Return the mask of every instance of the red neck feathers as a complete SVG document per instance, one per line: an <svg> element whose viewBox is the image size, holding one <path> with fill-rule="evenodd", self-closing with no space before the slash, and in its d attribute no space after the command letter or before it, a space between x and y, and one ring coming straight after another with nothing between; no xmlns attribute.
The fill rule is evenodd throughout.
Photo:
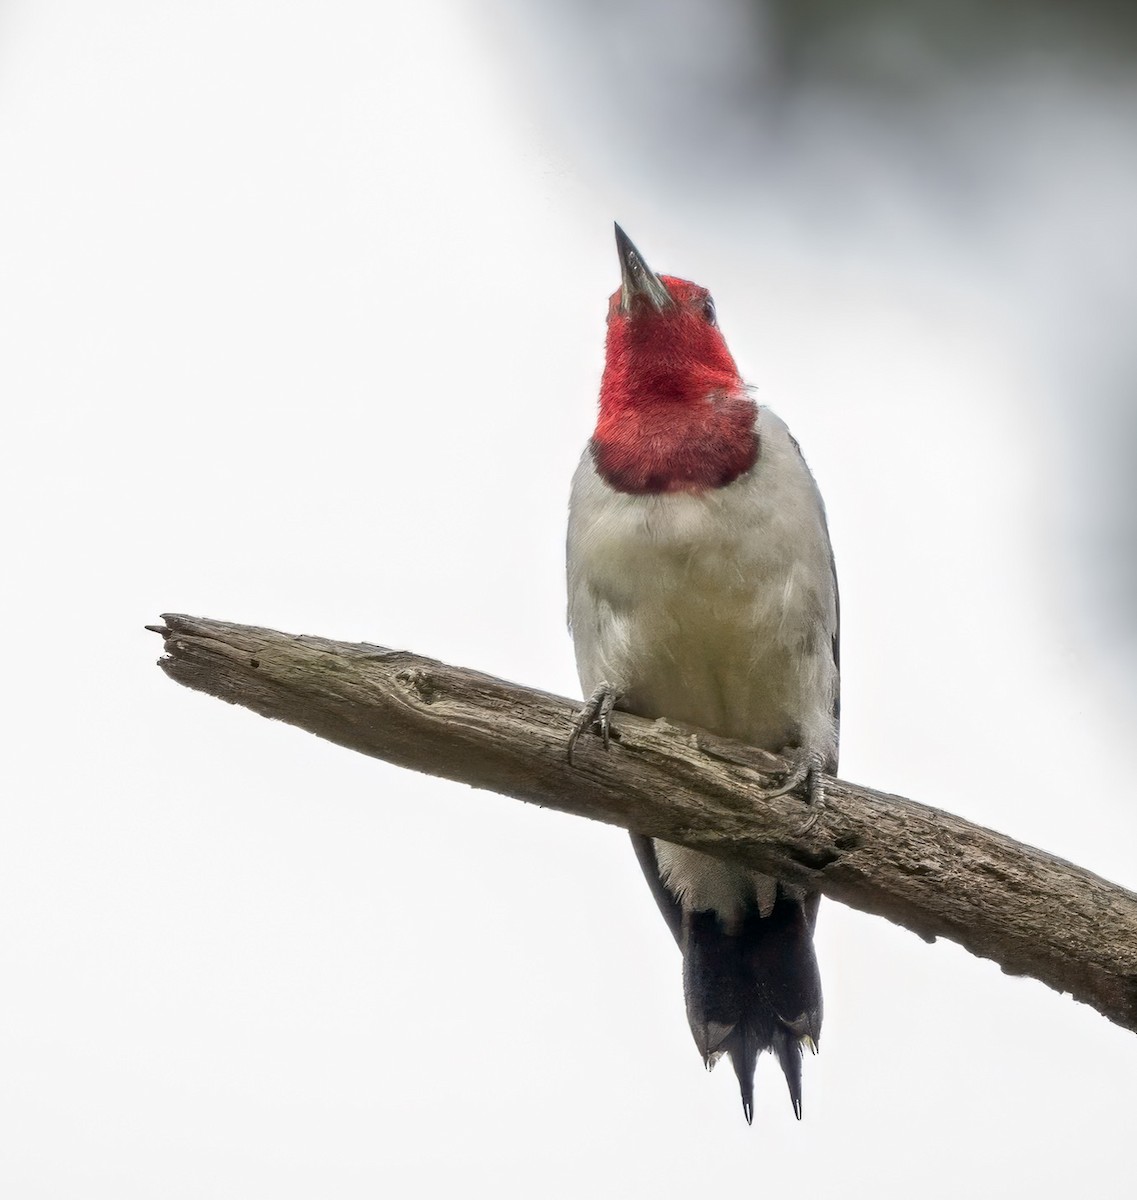
<svg viewBox="0 0 1137 1200"><path fill-rule="evenodd" d="M614 294L610 306L605 365L600 394L600 413L591 448L597 471L615 490L636 494L703 491L727 485L752 468L757 458L756 405L747 395L733 359L715 322L713 305L706 290L686 281L660 276L676 305L661 312L644 303L627 312L620 306L621 292Z"/></svg>

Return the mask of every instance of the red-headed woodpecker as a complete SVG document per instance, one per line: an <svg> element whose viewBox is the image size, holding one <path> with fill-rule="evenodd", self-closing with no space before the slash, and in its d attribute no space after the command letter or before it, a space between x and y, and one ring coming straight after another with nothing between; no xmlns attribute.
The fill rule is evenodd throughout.
<svg viewBox="0 0 1137 1200"><path fill-rule="evenodd" d="M839 715L838 592L822 499L795 441L780 418L751 398L720 331L710 293L694 283L654 273L617 225L622 283L609 302L607 344L597 426L573 480L568 538L569 616L582 688L590 697L569 747L595 725L606 739L612 707L649 717L664 717L791 756L799 766L782 790L804 783L813 804L821 803L819 775L836 771ZM785 1074L796 1116L801 1117L801 1047L817 1048L822 1017L821 985L812 942L819 897L799 887L658 839L632 835L635 849L656 900L682 952L686 1011L694 1040L708 1067L727 1053L738 1077L746 1120L752 1121L754 1065L761 1051L772 1050Z"/></svg>

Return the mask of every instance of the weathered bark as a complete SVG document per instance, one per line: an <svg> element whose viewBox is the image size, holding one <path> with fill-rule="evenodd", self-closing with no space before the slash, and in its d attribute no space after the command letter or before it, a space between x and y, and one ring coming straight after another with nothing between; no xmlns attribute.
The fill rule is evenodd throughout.
<svg viewBox="0 0 1137 1200"><path fill-rule="evenodd" d="M938 810L838 780L828 782L826 806L811 829L803 832L803 802L792 795L764 802L757 792L776 786L787 765L776 756L694 730L620 714L609 754L595 737L582 738L572 765L566 759L566 742L578 703L400 651L171 614L163 617L166 656L159 664L177 682L289 723L359 752L410 768L683 844L808 886L852 907L881 915L929 940L947 936L975 954L995 960L1007 973L1031 976L1092 1006L1112 1021L1137 1032L1137 896L1065 861Z"/></svg>

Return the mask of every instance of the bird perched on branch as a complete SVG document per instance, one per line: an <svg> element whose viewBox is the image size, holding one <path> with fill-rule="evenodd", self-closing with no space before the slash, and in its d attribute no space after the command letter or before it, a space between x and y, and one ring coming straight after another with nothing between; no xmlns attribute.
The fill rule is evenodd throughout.
<svg viewBox="0 0 1137 1200"><path fill-rule="evenodd" d="M812 805L822 804L820 774L836 772L839 716L838 593L823 503L796 442L781 419L752 399L720 331L710 293L693 282L655 274L619 226L615 228L622 284L609 301L606 352L597 425L573 480L568 538L569 620L586 704L569 745L595 729L607 747L613 707L648 717L665 717L792 757L797 766L777 795L801 786ZM770 1050L779 1062L800 1120L802 1048L818 1046L823 1000L812 941L819 895L663 840L633 835L635 851L664 917L682 952L686 1012L696 1045L708 1068L726 1053L737 1075L747 1122L753 1118L753 1081L758 1054Z"/></svg>

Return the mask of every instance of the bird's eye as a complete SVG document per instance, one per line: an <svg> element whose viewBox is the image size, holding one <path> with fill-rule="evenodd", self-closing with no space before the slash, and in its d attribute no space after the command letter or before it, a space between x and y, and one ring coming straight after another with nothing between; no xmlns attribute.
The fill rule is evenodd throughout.
<svg viewBox="0 0 1137 1200"><path fill-rule="evenodd" d="M704 299L703 312L705 319L709 325L714 326L717 324L717 319L715 305L713 300L709 295Z"/></svg>

